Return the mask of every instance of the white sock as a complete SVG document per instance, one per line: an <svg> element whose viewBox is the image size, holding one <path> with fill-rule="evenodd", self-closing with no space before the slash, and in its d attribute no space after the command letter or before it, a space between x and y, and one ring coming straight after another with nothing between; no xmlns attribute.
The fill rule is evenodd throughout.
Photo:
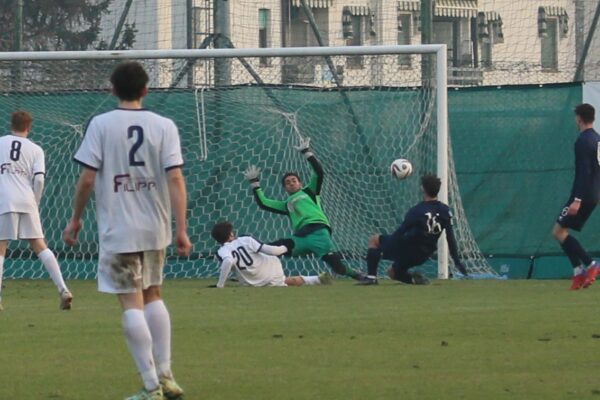
<svg viewBox="0 0 600 400"><path fill-rule="evenodd" d="M581 274L585 272L585 268L581 265L574 268L573 269L573 275L576 276Z"/></svg>
<svg viewBox="0 0 600 400"><path fill-rule="evenodd" d="M156 370L159 376L172 377L171 364L171 327L170 316L163 300L157 300L145 305L144 315L151 333L153 342L153 352L156 363Z"/></svg>
<svg viewBox="0 0 600 400"><path fill-rule="evenodd" d="M159 385L159 380L155 369L152 351L152 337L144 315L144 311L137 309L128 309L123 312L122 321L123 329L128 347L136 363L138 370L142 377L144 383L144 387L148 390L155 390Z"/></svg>
<svg viewBox="0 0 600 400"><path fill-rule="evenodd" d="M43 264L47 270L52 280L58 289L59 293L65 290L68 290L62 276L58 262L54 254L51 250L48 248L38 254L38 257Z"/></svg>
<svg viewBox="0 0 600 400"><path fill-rule="evenodd" d="M3 266L5 258L2 256L0 256L0 301L1 299L2 284L3 274Z"/></svg>
<svg viewBox="0 0 600 400"><path fill-rule="evenodd" d="M306 285L318 285L321 283L319 277L317 276L302 276L303 279Z"/></svg>

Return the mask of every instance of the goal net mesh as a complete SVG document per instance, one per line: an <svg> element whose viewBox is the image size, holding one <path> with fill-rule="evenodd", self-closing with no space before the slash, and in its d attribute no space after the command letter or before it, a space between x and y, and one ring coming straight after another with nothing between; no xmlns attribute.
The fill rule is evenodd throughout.
<svg viewBox="0 0 600 400"><path fill-rule="evenodd" d="M331 223L335 242L349 266L364 271L367 240L371 234L396 230L406 211L422 199L419 176L436 172L437 145L435 56L386 54L373 56L206 58L170 59L139 59L150 75L150 92L144 101L144 106L174 120L180 131L189 199L189 233L194 246L192 254L186 258L177 257L169 247L165 273L167 278L209 277L218 275L218 264L214 257L217 247L209 233L216 222L227 220L233 223L238 234L250 234L264 242L289 237L293 231L288 217L260 210L242 173L250 164L262 168L261 183L267 196L274 199L286 199L280 178L287 171L297 172L304 182L308 182L311 172L308 163L294 148L301 138L310 138L313 151L325 169L322 197L323 208ZM71 159L82 140L87 122L94 115L113 109L117 103L111 94L108 78L120 59L41 61L32 59L25 61L0 61L0 120L8 122L13 111L23 109L32 113L34 121L30 138L45 150L47 174L45 191L39 208L48 245L56 252L66 279L95 278L98 248L94 200L88 206L78 246L71 248L62 243L61 234L71 214L72 197L80 169ZM455 214L454 224L460 252L470 273L495 275L477 247L462 207L459 187L451 160L449 175L450 204ZM24 242L11 242L4 275L9 278L38 278L47 276L44 268ZM283 260L286 275L312 274L329 269L321 260L309 256ZM395 158L408 158L413 164L413 175L401 182L391 176L389 166ZM436 275L437 261L433 259L422 267L427 272ZM422 68L406 68L406 64L426 66ZM389 266L382 261L380 275Z"/></svg>

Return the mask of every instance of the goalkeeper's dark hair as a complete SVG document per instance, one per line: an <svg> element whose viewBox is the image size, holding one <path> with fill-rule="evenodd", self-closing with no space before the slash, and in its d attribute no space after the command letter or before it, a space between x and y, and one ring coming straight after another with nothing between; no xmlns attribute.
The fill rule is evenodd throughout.
<svg viewBox="0 0 600 400"><path fill-rule="evenodd" d="M220 222L214 225L212 229L211 234L214 240L221 244L223 244L227 242L230 236L233 231L233 224L227 221L223 221L225 222Z"/></svg>
<svg viewBox="0 0 600 400"><path fill-rule="evenodd" d="M430 197L434 198L438 195L441 185L441 180L437 176L433 175L426 175L421 178L421 184L426 194Z"/></svg>
<svg viewBox="0 0 600 400"><path fill-rule="evenodd" d="M115 94L120 100L129 101L134 101L139 99L143 96L143 91L146 87L149 81L149 77L140 62L130 61L119 64L113 71L110 78Z"/></svg>
<svg viewBox="0 0 600 400"><path fill-rule="evenodd" d="M593 106L589 104L585 103L576 106L574 110L575 114L580 117L581 121L582 121L587 124L593 123L595 119L595 110Z"/></svg>
<svg viewBox="0 0 600 400"><path fill-rule="evenodd" d="M302 182L302 181L300 177L297 173L293 172L289 172L285 173L281 180L282 187L283 186L285 186L285 181L287 177L294 176L298 179L298 181Z"/></svg>

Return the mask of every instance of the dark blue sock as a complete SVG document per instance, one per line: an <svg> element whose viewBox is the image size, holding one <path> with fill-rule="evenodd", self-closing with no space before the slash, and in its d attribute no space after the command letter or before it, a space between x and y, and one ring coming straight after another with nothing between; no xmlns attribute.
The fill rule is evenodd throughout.
<svg viewBox="0 0 600 400"><path fill-rule="evenodd" d="M374 248L369 248L367 254L367 261L368 275L377 276L378 269L378 265L381 258L381 250Z"/></svg>
<svg viewBox="0 0 600 400"><path fill-rule="evenodd" d="M574 267L579 265L576 261L581 260L581 261L585 267L589 266L593 261L589 254L585 251L579 242L573 236L569 235L567 237L561 245L561 246L569 258L571 262Z"/></svg>
<svg viewBox="0 0 600 400"><path fill-rule="evenodd" d="M577 267L580 263L579 259L565 243L561 243L560 245L562 249L567 256L573 268Z"/></svg>

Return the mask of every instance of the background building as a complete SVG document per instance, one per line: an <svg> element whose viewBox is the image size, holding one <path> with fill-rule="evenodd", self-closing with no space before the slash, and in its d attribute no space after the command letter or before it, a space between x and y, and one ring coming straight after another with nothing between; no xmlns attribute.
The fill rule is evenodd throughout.
<svg viewBox="0 0 600 400"><path fill-rule="evenodd" d="M350 46L420 44L426 32L421 29L422 19L421 0L306 0L314 21L314 28L300 0L189 0L185 1L159 0L135 1L119 0L112 3L110 14L103 19L103 34L107 41L113 34L125 9L125 22L137 26L135 49L199 48L203 46L247 48L259 47ZM431 37L427 39L432 43L445 43L448 47L449 84L458 86L564 82L573 81L598 2L590 0L439 0L434 2ZM331 74L326 66L318 63L307 64L294 61L280 63L269 59L251 60L251 65L269 81L275 83L322 84ZM363 79L364 74L355 71L370 67L368 61L360 57L351 57L336 62L336 71L348 86L359 76ZM405 55L396 59L396 68L388 73L420 73L420 57ZM599 75L596 61L600 55L600 42L592 37L585 69L586 79ZM194 84L212 84L211 67L196 67ZM377 76L382 71L372 68L372 85L385 80ZM215 33L230 40L226 43L214 43ZM235 70L231 76L235 84Z"/></svg>

